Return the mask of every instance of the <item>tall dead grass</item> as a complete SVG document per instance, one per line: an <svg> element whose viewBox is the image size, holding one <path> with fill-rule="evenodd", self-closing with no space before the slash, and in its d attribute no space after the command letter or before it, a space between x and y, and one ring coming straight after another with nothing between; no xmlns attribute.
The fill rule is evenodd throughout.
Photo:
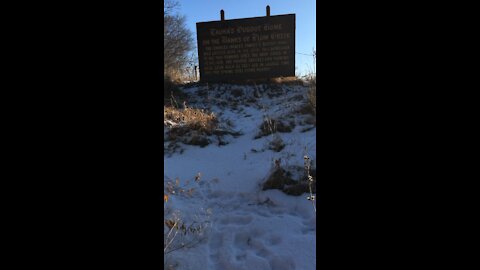
<svg viewBox="0 0 480 270"><path fill-rule="evenodd" d="M170 124L173 128L178 127L182 127L189 130L194 130L199 131L203 133L210 134L216 129L218 124L218 120L216 116L213 112L207 112L201 109L190 108L185 106L183 109L176 108L172 106L164 106L164 125Z"/></svg>

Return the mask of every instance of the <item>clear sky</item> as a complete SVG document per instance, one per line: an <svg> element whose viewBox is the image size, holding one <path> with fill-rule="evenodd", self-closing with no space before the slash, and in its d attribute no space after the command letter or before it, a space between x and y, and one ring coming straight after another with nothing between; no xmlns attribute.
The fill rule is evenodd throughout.
<svg viewBox="0 0 480 270"><path fill-rule="evenodd" d="M222 8L225 12L225 20L234 19L264 16L266 15L266 6L270 5L271 16L285 14L296 14L296 62L297 72L302 75L313 70L313 57L301 54L307 54L311 55L314 48L316 49L316 0L178 0L180 6L177 12L186 16L187 26L195 35L195 43L196 41L196 22L203 22L220 20L220 11Z"/></svg>

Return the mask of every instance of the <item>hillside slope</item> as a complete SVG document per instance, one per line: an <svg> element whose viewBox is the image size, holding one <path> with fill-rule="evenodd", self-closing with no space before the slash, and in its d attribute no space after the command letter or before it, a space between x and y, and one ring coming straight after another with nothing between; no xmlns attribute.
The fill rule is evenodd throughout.
<svg viewBox="0 0 480 270"><path fill-rule="evenodd" d="M201 225L198 230L191 233L178 233L170 247L183 241L190 247L169 252L166 256L167 268L187 270L211 269L226 270L230 269L269 270L295 269L307 270L316 268L315 252L316 240L316 215L312 201L306 200L310 193L301 191L299 196L291 196L277 189L263 190L264 181L280 169L295 183L306 182L304 168L306 155L312 162L312 171L316 169L316 118L309 112L307 96L308 87L301 85L279 85L275 84L249 85L235 85L217 84L208 86L192 86L181 89L188 97L188 103L180 103L179 107L202 109L215 115L215 125L209 131L192 133L186 131L178 132L185 123L184 119L172 118L165 121L164 191L167 196L165 204L166 220L180 219L187 228ZM190 143L192 137L198 137L201 143ZM170 225L164 231L168 234Z"/></svg>

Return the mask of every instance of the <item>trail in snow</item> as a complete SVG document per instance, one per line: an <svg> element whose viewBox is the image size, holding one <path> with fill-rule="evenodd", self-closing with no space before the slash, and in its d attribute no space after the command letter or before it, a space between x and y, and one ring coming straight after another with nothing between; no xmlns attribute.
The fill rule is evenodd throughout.
<svg viewBox="0 0 480 270"><path fill-rule="evenodd" d="M184 217L191 217L203 211L209 211L211 226L207 233L205 241L190 249L173 252L168 256L168 261L179 269L185 270L212 269L222 270L237 269L287 270L294 269L304 270L315 269L315 242L316 228L315 215L310 201L306 200L307 194L298 197L288 196L277 190L262 191L260 185L272 168L273 159L282 158L284 165L294 165L303 166L303 156L306 150L311 157L315 158L316 147L315 142L316 128L303 132L305 125L298 124L292 133L280 133L287 147L277 154L265 148L271 138L267 136L256 140L254 138L265 116L277 117L295 116L294 110L297 105L305 101L297 97L305 94L305 88L300 86L276 89L277 96L271 97L267 86L262 86L263 94L257 87L237 86L219 86L209 91L210 98L193 101L191 106L204 106L218 113L223 121L230 120L235 124L235 129L243 132L242 136L228 139L229 143L224 146L210 145L204 148L193 146L181 146L186 150L181 154L177 153L164 158L166 181L178 178L189 187L196 188L192 197L172 196L167 205L173 209L178 209ZM220 100L225 100L231 104L235 99L227 94L233 89L241 89L244 94L240 97L244 99L257 95L255 104L246 105L239 101L235 108L218 106ZM185 90L192 95L205 89L196 87ZM195 182L193 178L200 171L202 176L200 182Z"/></svg>

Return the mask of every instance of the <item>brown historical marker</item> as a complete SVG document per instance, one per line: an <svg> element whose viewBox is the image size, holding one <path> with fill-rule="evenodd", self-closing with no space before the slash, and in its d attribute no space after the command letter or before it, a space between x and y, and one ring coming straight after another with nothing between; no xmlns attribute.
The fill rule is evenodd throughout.
<svg viewBox="0 0 480 270"><path fill-rule="evenodd" d="M295 14L270 16L270 10L267 5L267 16L241 19L225 20L223 9L220 21L202 22L197 24L197 37L200 80L204 82L215 82L238 81L252 79L295 76Z"/></svg>

